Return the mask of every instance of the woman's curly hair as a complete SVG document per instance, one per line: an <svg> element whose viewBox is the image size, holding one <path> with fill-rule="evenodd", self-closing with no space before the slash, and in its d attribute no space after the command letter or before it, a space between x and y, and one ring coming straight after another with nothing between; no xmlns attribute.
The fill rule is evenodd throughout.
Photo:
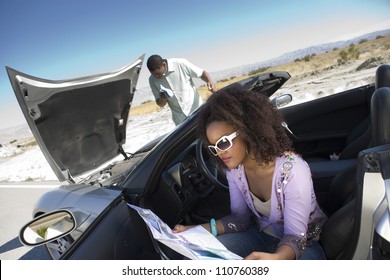
<svg viewBox="0 0 390 280"><path fill-rule="evenodd" d="M248 152L252 152L257 162L263 164L267 164L275 159L275 157L280 156L286 151L292 150L291 141L287 135L282 125L283 119L281 114L270 101L266 96L249 91L240 86L230 86L213 93L201 108L198 120L198 133L204 144L209 145L206 133L206 129L209 124L215 121L223 121L228 123L233 126L240 136L246 141Z"/></svg>

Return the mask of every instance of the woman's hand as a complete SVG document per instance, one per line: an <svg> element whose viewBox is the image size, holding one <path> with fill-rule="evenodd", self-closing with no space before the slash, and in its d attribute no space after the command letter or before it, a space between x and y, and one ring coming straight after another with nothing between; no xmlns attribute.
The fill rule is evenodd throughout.
<svg viewBox="0 0 390 280"><path fill-rule="evenodd" d="M293 250L290 246L286 245L281 245L275 253L256 252L252 252L251 254L244 258L244 260L291 260L295 259L295 254Z"/></svg>
<svg viewBox="0 0 390 280"><path fill-rule="evenodd" d="M252 252L251 254L244 258L244 260L277 260L280 258L275 254L271 253L259 252Z"/></svg>
<svg viewBox="0 0 390 280"><path fill-rule="evenodd" d="M186 226L178 224L177 225L176 224L172 230L172 233L177 233L182 232L190 228L195 227L193 226Z"/></svg>

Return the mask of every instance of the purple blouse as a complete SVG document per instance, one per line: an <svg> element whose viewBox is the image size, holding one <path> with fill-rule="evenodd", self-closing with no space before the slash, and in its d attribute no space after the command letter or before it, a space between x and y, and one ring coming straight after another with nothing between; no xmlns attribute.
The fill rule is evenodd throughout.
<svg viewBox="0 0 390 280"><path fill-rule="evenodd" d="M269 217L263 216L255 209L245 174L245 168L241 165L234 169L227 171L231 204L231 214L221 219L223 225L226 233L233 232L243 231L248 228L253 217L257 224L260 231L264 229L268 226L271 226L274 233L281 239L279 245L288 245L293 248L297 259L301 256L306 245L309 245L312 240L318 239L321 229L327 218L317 203L309 166L301 157L294 153L287 152L281 157L277 157L275 161L275 169L273 177L271 199L271 208Z"/></svg>

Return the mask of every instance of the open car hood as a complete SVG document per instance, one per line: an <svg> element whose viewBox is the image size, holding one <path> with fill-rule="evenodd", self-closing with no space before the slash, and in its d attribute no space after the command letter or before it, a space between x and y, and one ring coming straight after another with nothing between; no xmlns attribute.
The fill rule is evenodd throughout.
<svg viewBox="0 0 390 280"><path fill-rule="evenodd" d="M144 55L122 68L113 72L66 80L48 80L35 77L25 74L8 67L6 69L15 94L29 126L34 136L49 164L60 181L73 181L73 178L92 170L123 153L122 146L126 140L126 127L130 108L144 58Z"/></svg>

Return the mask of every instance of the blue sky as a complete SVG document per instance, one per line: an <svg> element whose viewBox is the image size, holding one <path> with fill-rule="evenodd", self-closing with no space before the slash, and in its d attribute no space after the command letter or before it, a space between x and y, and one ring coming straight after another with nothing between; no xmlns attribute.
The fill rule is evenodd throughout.
<svg viewBox="0 0 390 280"><path fill-rule="evenodd" d="M370 32L390 28L390 0L384 0L284 0L274 1L252 0L229 1L223 0L199 0L195 1L173 0L158 1L146 0L77 0L60 1L56 0L0 0L0 129L19 124L24 122L5 70L5 65L31 75L48 79L64 79L116 70L131 62L144 53L148 56L157 53L165 57L185 57L195 64L211 72L251 63L263 61L294 50L322 43L347 39ZM147 85L148 72L144 63L138 87Z"/></svg>

